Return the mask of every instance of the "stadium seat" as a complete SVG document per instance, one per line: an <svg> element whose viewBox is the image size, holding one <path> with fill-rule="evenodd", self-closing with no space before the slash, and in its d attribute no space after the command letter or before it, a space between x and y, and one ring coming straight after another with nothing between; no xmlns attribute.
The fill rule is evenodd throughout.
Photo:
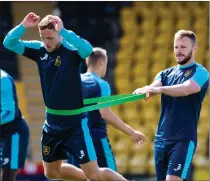
<svg viewBox="0 0 210 181"><path fill-rule="evenodd" d="M115 159L117 167L118 172L121 173L127 173L128 171L128 157L129 159L128 155L127 155L123 153L120 154L116 155L115 154Z"/></svg>
<svg viewBox="0 0 210 181"><path fill-rule="evenodd" d="M148 163L148 171L149 175L155 175L156 174L155 171L154 158L154 156L150 156L147 161Z"/></svg>
<svg viewBox="0 0 210 181"><path fill-rule="evenodd" d="M209 169L207 168L208 169L198 168L196 169L195 170L194 175L194 179L197 180L209 180Z"/></svg>
<svg viewBox="0 0 210 181"><path fill-rule="evenodd" d="M145 143L141 145L136 143L131 144L131 150L130 150L133 156L134 155L140 155L138 156L142 155L147 156L149 153L150 145L150 141L146 141ZM144 131L143 126L141 129L135 128L136 129L140 131L146 135L147 135L148 132L145 132L148 130L146 129L145 128L146 131Z"/></svg>
<svg viewBox="0 0 210 181"><path fill-rule="evenodd" d="M201 135L198 139L196 153L203 156L206 154L206 148L207 138L206 140L207 136L203 137Z"/></svg>
<svg viewBox="0 0 210 181"><path fill-rule="evenodd" d="M209 169L209 161L208 157L201 155L196 152L193 159L193 163L195 166L195 168L199 169L203 168L201 169Z"/></svg>
<svg viewBox="0 0 210 181"><path fill-rule="evenodd" d="M131 143L130 137L129 137L123 133L121 135L121 131L119 134L118 132L118 138L114 145L112 145L112 148L115 154L116 155L121 154L119 153L124 152L125 155L128 155L130 152L130 146L132 142Z"/></svg>
<svg viewBox="0 0 210 181"><path fill-rule="evenodd" d="M145 174L147 172L148 168L147 156L142 154L143 155L141 155L135 154L137 155L133 155L129 160L128 169L130 174Z"/></svg>

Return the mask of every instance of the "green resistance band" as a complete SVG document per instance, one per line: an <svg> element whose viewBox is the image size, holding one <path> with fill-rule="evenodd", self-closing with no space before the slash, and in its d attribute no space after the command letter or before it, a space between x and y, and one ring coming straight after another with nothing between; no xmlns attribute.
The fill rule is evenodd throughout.
<svg viewBox="0 0 210 181"><path fill-rule="evenodd" d="M134 94L123 94L119 95L107 96L92 98L82 100L84 101L82 102L86 105L96 103L100 103L109 101L116 100L123 98L130 97L130 96L134 96Z"/></svg>
<svg viewBox="0 0 210 181"><path fill-rule="evenodd" d="M138 95L134 94L124 94L122 95L108 96L100 97L96 98L86 99L83 100L85 105L89 104L98 103L100 103L94 105L88 106L81 108L73 110L56 110L48 108L46 108L46 111L51 114L58 115L75 115L80 114L84 112L87 112L100 109L117 105L124 103L130 102L146 98L146 94L142 94Z"/></svg>

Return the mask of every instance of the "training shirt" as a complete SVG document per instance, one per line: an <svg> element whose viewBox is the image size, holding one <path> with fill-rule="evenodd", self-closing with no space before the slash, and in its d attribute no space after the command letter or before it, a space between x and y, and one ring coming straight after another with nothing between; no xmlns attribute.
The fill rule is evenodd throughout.
<svg viewBox="0 0 210 181"><path fill-rule="evenodd" d="M36 62L39 72L43 96L44 102L47 107L52 109L61 110L71 110L81 108L83 107L82 90L80 72L80 66L81 60L89 56L92 52L92 47L90 43L76 35L73 31L69 31L64 28L60 31L60 34L63 38L62 44L55 51L51 52L47 51L43 42L39 41L24 41L20 39L24 34L26 32L26 28L21 24L10 31L7 35L4 40L4 46L12 51L16 53L24 56ZM46 113L46 118L47 116L45 127L46 131L50 131L52 132L59 128L60 131L69 127L72 122L73 118L78 116L71 116L71 121L69 116L65 116L53 115ZM80 57L79 61L76 57ZM69 120L64 122L61 120Z"/></svg>
<svg viewBox="0 0 210 181"><path fill-rule="evenodd" d="M109 86L108 82L107 82L99 77L96 73L90 72L92 73L88 72L84 74L81 74L83 90L83 95L84 99L91 98L93 98L105 96L110 96L111 94L110 86ZM90 111L88 114L88 118L91 129L92 134L95 134L93 135L101 138L102 137L106 137L107 135L107 126L106 121L102 118L100 113L99 110L93 110L95 111Z"/></svg>
<svg viewBox="0 0 210 181"><path fill-rule="evenodd" d="M155 80L159 80L162 82L162 86L170 86L174 85L181 84L188 80L193 80L200 86L201 90L200 92L186 96L182 97L172 97L167 95L161 94L161 112L157 130L156 132L155 139L156 142L160 141L175 140L190 140L197 141L197 127L201 109L201 104L207 91L209 84L209 74L207 70L203 66L199 64L194 62L194 63L184 66L178 65L160 72L155 78Z"/></svg>

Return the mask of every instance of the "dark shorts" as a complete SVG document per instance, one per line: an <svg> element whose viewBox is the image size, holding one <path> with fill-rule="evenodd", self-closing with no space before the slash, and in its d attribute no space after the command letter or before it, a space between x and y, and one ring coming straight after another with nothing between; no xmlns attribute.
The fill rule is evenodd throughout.
<svg viewBox="0 0 210 181"><path fill-rule="evenodd" d="M109 141L107 137L103 138L100 138L93 136L93 140L95 149L96 150L97 160L99 167L104 167L109 168L115 171L117 171L116 164L114 157ZM76 158L72 155L71 156L66 162L74 165L80 168L79 164Z"/></svg>
<svg viewBox="0 0 210 181"><path fill-rule="evenodd" d="M1 129L2 133L0 134L3 135L0 139L0 167L7 168L14 170L16 170L20 168L24 168L24 165L27 154L29 137L29 128L27 124L23 118L12 125L14 123L7 123L11 125L5 129ZM13 129L11 132L9 130Z"/></svg>
<svg viewBox="0 0 210 181"><path fill-rule="evenodd" d="M195 153L196 146L195 142L191 141L174 141L168 143L161 146L160 144L155 144L154 152L155 160L155 166L157 178L157 181L161 181L166 179L166 175L172 175L177 176L183 179L184 180L189 180L191 167L194 153Z"/></svg>
<svg viewBox="0 0 210 181"><path fill-rule="evenodd" d="M46 162L53 162L59 160L64 160L68 159L69 155L74 155L77 160L78 160L79 164L83 164L92 161L96 160L96 155L91 136L90 136L88 124L88 119L83 117L82 122L80 117L78 117L78 122L79 124L72 125L68 130L55 135L53 133L49 133L44 130L42 136L41 140L42 154L43 160Z"/></svg>

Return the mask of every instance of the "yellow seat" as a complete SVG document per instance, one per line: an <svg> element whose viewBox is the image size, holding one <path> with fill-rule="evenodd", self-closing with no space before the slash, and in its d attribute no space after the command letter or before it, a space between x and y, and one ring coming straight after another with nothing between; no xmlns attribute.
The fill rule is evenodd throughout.
<svg viewBox="0 0 210 181"><path fill-rule="evenodd" d="M128 169L128 156L122 153L120 154L115 155L115 159L117 167L118 172L121 173L127 173Z"/></svg>
<svg viewBox="0 0 210 181"><path fill-rule="evenodd" d="M113 150L115 154L120 154L118 153L124 152L125 155L128 155L130 152L130 144L132 143L130 139L130 137L129 137L123 133L118 131L118 135L117 133L116 138L117 138L115 144L112 145Z"/></svg>
<svg viewBox="0 0 210 181"><path fill-rule="evenodd" d="M172 2L168 2L168 9L173 12L177 10L176 9L181 7L182 6L182 2L178 1L170 1ZM176 7L176 8L175 9L175 7Z"/></svg>
<svg viewBox="0 0 210 181"><path fill-rule="evenodd" d="M149 175L153 176L154 175L156 174L155 169L154 160L154 156L153 155L149 157L147 161L148 163L148 171Z"/></svg>
<svg viewBox="0 0 210 181"><path fill-rule="evenodd" d="M125 110L124 108L124 118L129 121L137 121L139 119L138 110L139 109L135 109L131 107L129 107L127 106Z"/></svg>
<svg viewBox="0 0 210 181"><path fill-rule="evenodd" d="M193 10L196 9L200 7L198 0L197 2L195 1L192 3L187 3L187 9L188 7L191 11L195 11Z"/></svg>
<svg viewBox="0 0 210 181"><path fill-rule="evenodd" d="M121 23L121 28L122 26L123 31L125 34L129 34L131 32L135 35L137 35L138 31L138 26L135 22L134 20L130 20L128 21L124 21L124 23Z"/></svg>
<svg viewBox="0 0 210 181"><path fill-rule="evenodd" d="M166 65L167 61L167 57L169 50L166 48L158 48L157 50L153 52L152 57L151 56L153 64L160 63L160 62L165 65Z"/></svg>
<svg viewBox="0 0 210 181"><path fill-rule="evenodd" d="M130 73L126 67L126 65L129 65L127 64L118 64L115 69L115 72L114 73L116 81L118 80L122 80L122 78L128 77Z"/></svg>
<svg viewBox="0 0 210 181"><path fill-rule="evenodd" d="M197 133L198 137L205 138L206 139L208 135L209 129L208 124L209 124L207 120L206 123L203 123L199 122L198 124L198 128Z"/></svg>
<svg viewBox="0 0 210 181"><path fill-rule="evenodd" d="M149 107L145 108L144 106L143 112L143 116L142 114L144 122L144 123L151 122L156 123L159 119L159 114L155 108L153 107Z"/></svg>
<svg viewBox="0 0 210 181"><path fill-rule="evenodd" d="M204 63L203 61L204 65L208 65L210 55L209 51L206 51L204 58Z"/></svg>
<svg viewBox="0 0 210 181"><path fill-rule="evenodd" d="M133 156L134 155L142 155L147 156L149 154L150 144L151 144L150 141L146 141L144 144L140 145L141 144L137 144L135 143L131 144L131 150L130 150ZM144 130L143 128L140 129L139 127L139 129L135 127L134 128L140 131L146 135L148 134L147 129Z"/></svg>
<svg viewBox="0 0 210 181"><path fill-rule="evenodd" d="M204 17L208 18L208 8L199 7L197 7L193 9L193 13L195 18L200 18L201 17L206 18ZM206 2L207 7L208 7L208 2Z"/></svg>
<svg viewBox="0 0 210 181"><path fill-rule="evenodd" d="M146 174L148 169L148 167L147 156L143 155L135 155L129 159L129 163L128 168L130 174Z"/></svg>
<svg viewBox="0 0 210 181"><path fill-rule="evenodd" d="M151 45L147 46L149 47L142 48L136 51L133 57L135 62L135 63L139 64L143 64L148 63L150 57L152 52L151 47Z"/></svg>
<svg viewBox="0 0 210 181"><path fill-rule="evenodd" d="M203 17L200 19L195 21L194 26L195 32L197 33L198 32L207 33L208 31L208 26L203 26L206 24L208 24L208 19L204 19Z"/></svg>
<svg viewBox="0 0 210 181"><path fill-rule="evenodd" d="M164 20L170 20L170 22L173 22L174 14L175 13L168 8L163 8L161 9L157 9L156 12L157 10L157 15L160 17L161 21ZM170 26L169 28L171 28Z"/></svg>
<svg viewBox="0 0 210 181"><path fill-rule="evenodd" d="M151 31L153 35L154 30L155 32L156 21L153 19L148 20L150 21L146 20L146 17L142 22L142 23L139 28L140 32L150 32Z"/></svg>
<svg viewBox="0 0 210 181"><path fill-rule="evenodd" d="M173 42L171 37L172 32L168 31L171 29L168 29L167 35L166 32L163 32L162 34L155 38L154 43L154 44L156 47L160 47L160 48L164 47L164 52L167 51L168 54L168 48L171 47L172 42ZM165 54L162 54L162 58L164 55ZM156 51L156 53L158 52L160 51ZM162 50L163 52L163 49L161 49Z"/></svg>
<svg viewBox="0 0 210 181"><path fill-rule="evenodd" d="M131 7L123 7L120 11L120 21L125 21L123 20L130 19L128 20L132 19L135 19L136 14L134 12Z"/></svg>
<svg viewBox="0 0 210 181"><path fill-rule="evenodd" d="M119 63L122 63L123 60L127 60L124 62L128 62L129 60L129 58L130 60L133 52L133 49L131 48L121 48L117 53L116 57L116 61ZM129 41L128 44L130 44Z"/></svg>
<svg viewBox="0 0 210 181"><path fill-rule="evenodd" d="M208 106L203 106L201 110L199 122L199 124L204 123L208 123L209 117Z"/></svg>
<svg viewBox="0 0 210 181"><path fill-rule="evenodd" d="M206 169L202 168L196 168L194 174L194 180L207 180L205 181L209 180L209 168Z"/></svg>
<svg viewBox="0 0 210 181"><path fill-rule="evenodd" d="M139 47L140 48L144 46L145 47L146 46L150 46L153 42L155 35L155 31L151 32L153 33L152 35L150 31L150 33L147 34L145 31L143 35L137 37L136 41L135 42L138 48Z"/></svg>
<svg viewBox="0 0 210 181"><path fill-rule="evenodd" d="M173 28L173 21L166 16L167 19L162 19L160 23L158 25L158 29L161 34L166 33L168 34L168 32L170 36L171 35L173 31L172 32Z"/></svg>
<svg viewBox="0 0 210 181"><path fill-rule="evenodd" d="M115 85L117 89L121 89L125 88L129 86L129 81L128 77L125 77L125 79L122 75L122 77L117 77L116 82L115 80Z"/></svg>
<svg viewBox="0 0 210 181"><path fill-rule="evenodd" d="M180 6L180 8L174 8L176 12L177 18L177 19L183 21L181 20L186 20L187 25L189 23L190 25L190 19L192 14L190 10L190 9L183 7L185 6Z"/></svg>
<svg viewBox="0 0 210 181"><path fill-rule="evenodd" d="M148 76L146 73L145 75L141 74L137 75L138 74L134 75L135 77L133 81L134 87L136 87L132 90L136 90L138 88L146 86L148 83Z"/></svg>
<svg viewBox="0 0 210 181"><path fill-rule="evenodd" d="M115 114L120 115L122 111L121 108L121 106L119 105L115 106L112 106L111 109Z"/></svg>
<svg viewBox="0 0 210 181"><path fill-rule="evenodd" d="M207 151L206 146L207 146L207 142L206 138L208 137L204 138L200 137L199 139L198 137L197 150L196 148L196 153L204 156L205 155Z"/></svg>
<svg viewBox="0 0 210 181"><path fill-rule="evenodd" d="M209 161L207 156L205 156L201 155L196 152L193 159L193 163L195 166L195 168L209 169Z"/></svg>
<svg viewBox="0 0 210 181"><path fill-rule="evenodd" d="M142 79L143 78L145 80L146 79L145 75L147 75L148 65L147 63L138 63L140 64L136 64L131 71L131 75L135 76L134 77L134 79ZM141 75L145 77L141 77L140 78Z"/></svg>
<svg viewBox="0 0 210 181"><path fill-rule="evenodd" d="M168 64L169 63L162 63L158 62L156 63L152 66L151 73L153 75L155 75L161 71L166 69Z"/></svg>
<svg viewBox="0 0 210 181"><path fill-rule="evenodd" d="M188 20L183 19L179 19L176 25L176 31L180 30L181 29L190 29L191 27L190 21L187 19Z"/></svg>

